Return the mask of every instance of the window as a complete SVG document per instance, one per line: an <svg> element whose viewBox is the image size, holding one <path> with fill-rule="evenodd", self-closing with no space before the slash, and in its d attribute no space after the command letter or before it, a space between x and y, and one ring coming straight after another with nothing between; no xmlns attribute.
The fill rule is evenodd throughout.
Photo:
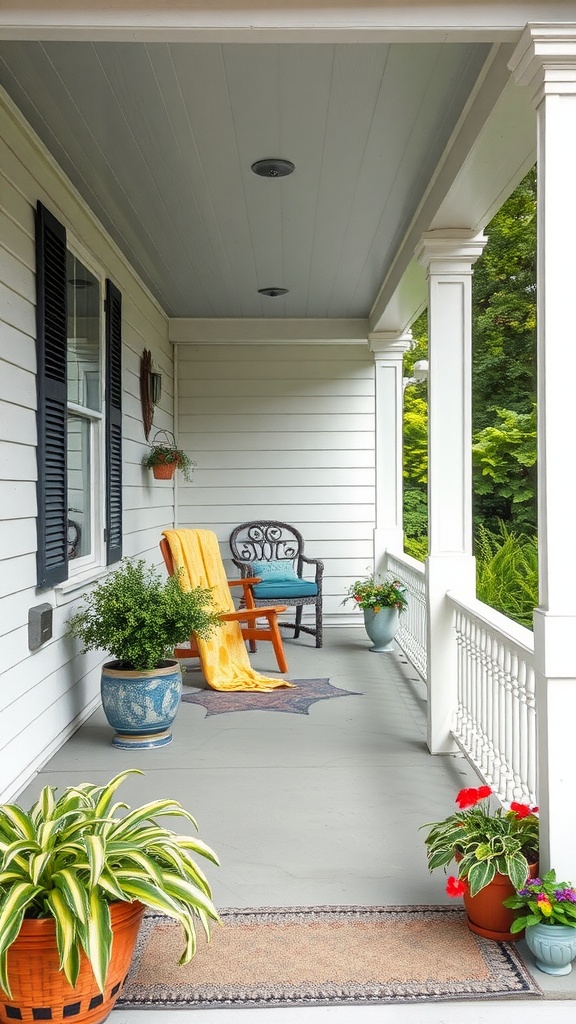
<svg viewBox="0 0 576 1024"><path fill-rule="evenodd" d="M102 456L103 426L102 307L100 280L69 250L67 256L67 493L68 499L67 552L70 573L102 562L103 526L102 495L103 491Z"/></svg>
<svg viewBox="0 0 576 1024"><path fill-rule="evenodd" d="M116 562L122 555L121 343L121 294L111 281L106 280L106 301L103 315L101 281L67 246L65 229L42 204L38 203L36 225L37 273L38 495L38 587L47 588L64 581L71 573L83 571L93 565Z"/></svg>

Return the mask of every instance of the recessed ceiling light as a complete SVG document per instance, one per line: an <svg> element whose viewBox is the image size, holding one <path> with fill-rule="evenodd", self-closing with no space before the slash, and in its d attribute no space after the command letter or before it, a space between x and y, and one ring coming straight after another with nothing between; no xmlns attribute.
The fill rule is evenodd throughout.
<svg viewBox="0 0 576 1024"><path fill-rule="evenodd" d="M265 295L272 297L275 297L287 294L289 290L285 288L277 287L269 287L267 288L263 288L258 290L260 294Z"/></svg>
<svg viewBox="0 0 576 1024"><path fill-rule="evenodd" d="M260 176L272 178L281 177L289 175L294 171L295 166L291 161L277 158L267 158L255 162L251 168L254 173Z"/></svg>

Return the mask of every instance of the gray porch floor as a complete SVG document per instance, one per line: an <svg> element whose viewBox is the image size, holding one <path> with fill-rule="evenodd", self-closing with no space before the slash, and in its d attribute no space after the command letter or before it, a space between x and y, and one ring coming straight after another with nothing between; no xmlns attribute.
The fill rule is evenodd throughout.
<svg viewBox="0 0 576 1024"><path fill-rule="evenodd" d="M457 790L478 780L461 755L430 757L426 745L425 687L402 653L372 654L362 628L326 629L324 648L316 651L310 638L285 641L291 679L328 677L333 685L361 694L316 702L306 715L257 710L207 716L204 707L183 703L173 728L174 740L169 746L144 752L120 751L110 745L111 732L101 711L96 712L45 766L18 800L28 806L44 784L63 786L82 781L103 782L128 766L142 769L146 775L127 779L118 795L133 805L164 796L178 799L197 817L200 836L219 853L221 868L207 867L217 907L353 904L374 905L446 903L443 873L428 874L420 825L450 813ZM314 1024L365 1021L517 1021L573 1021L576 971L566 979L552 979L536 971L536 979L552 1002L511 1001L345 1008L241 1010L241 1024ZM188 1011L114 1011L113 1024L133 1024L145 1014L146 1024L167 1024L169 1014L183 1024ZM196 1024L227 1022L234 1011L194 1011L189 1019ZM270 644L263 644L251 660L259 670L276 675ZM186 672L185 686L203 685L198 670Z"/></svg>

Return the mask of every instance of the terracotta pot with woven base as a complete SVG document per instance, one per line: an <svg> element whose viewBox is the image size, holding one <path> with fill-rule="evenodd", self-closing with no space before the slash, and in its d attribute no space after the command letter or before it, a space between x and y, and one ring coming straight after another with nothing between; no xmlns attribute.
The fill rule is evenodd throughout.
<svg viewBox="0 0 576 1024"><path fill-rule="evenodd" d="M167 463L157 464L153 466L153 474L155 479L172 479L176 468L176 463L172 462L173 463Z"/></svg>
<svg viewBox="0 0 576 1024"><path fill-rule="evenodd" d="M464 895L464 903L468 918L468 927L475 933L483 937L499 941L516 941L523 937L524 932L514 933L510 931L512 923L517 915L516 911L503 906L503 901L509 897L515 894L515 889L508 876L496 873L493 881L483 888L476 896ZM530 877L536 877L539 865L535 864L529 867Z"/></svg>
<svg viewBox="0 0 576 1024"><path fill-rule="evenodd" d="M110 906L113 930L112 954L104 994L99 992L89 962L83 952L76 986L72 989L59 967L59 958L55 937L55 923L53 919L25 919L18 937L8 951L8 975L12 992L11 1000L0 988L0 1021L4 1024L12 1024L16 1021L33 1022L48 1020L70 1024L97 1024L106 1018L117 1000L128 972L144 908L140 903L116 902Z"/></svg>

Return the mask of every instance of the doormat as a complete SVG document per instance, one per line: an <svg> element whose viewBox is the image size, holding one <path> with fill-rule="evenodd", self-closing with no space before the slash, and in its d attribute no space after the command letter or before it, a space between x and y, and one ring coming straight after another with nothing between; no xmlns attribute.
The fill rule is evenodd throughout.
<svg viewBox="0 0 576 1024"><path fill-rule="evenodd" d="M218 691L210 689L196 690L192 692L183 692L181 701L200 705L206 708L207 716L248 710L271 711L296 714L307 714L311 705L318 701L350 695L362 695L355 691L350 691L333 686L326 677L317 679L298 679L290 680L293 684L292 688L278 689L271 691Z"/></svg>
<svg viewBox="0 0 576 1024"><path fill-rule="evenodd" d="M199 933L197 954L189 965L177 966L185 942L179 925L162 915L150 912L143 919L129 975L117 1004L121 1008L159 1007L204 1009L211 1008L353 1005L542 996L542 992L526 970L513 944L499 943L478 937L467 928L465 912L459 907L432 906L350 907L326 907L230 909L220 911L223 926L214 926L210 943Z"/></svg>

